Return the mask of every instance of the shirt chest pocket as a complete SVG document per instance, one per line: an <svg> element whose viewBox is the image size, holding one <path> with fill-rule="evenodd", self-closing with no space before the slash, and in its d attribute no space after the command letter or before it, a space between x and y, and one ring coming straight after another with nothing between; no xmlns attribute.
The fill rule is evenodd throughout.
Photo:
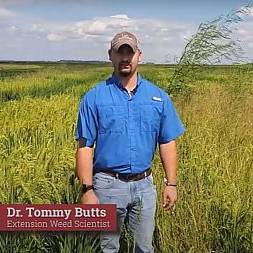
<svg viewBox="0 0 253 253"><path fill-rule="evenodd" d="M123 106L106 105L102 106L102 105L98 107L99 121L99 128L98 130L99 134L114 133L120 134L124 132L126 128L126 108Z"/></svg>
<svg viewBox="0 0 253 253"><path fill-rule="evenodd" d="M161 119L163 107L163 103L161 102L156 102L158 103L153 103L145 105L141 105L141 130L145 132L159 132Z"/></svg>

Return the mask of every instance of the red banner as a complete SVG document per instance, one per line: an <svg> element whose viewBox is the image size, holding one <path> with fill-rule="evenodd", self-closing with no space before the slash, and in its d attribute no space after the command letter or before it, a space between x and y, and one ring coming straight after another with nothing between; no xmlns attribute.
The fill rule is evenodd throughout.
<svg viewBox="0 0 253 253"><path fill-rule="evenodd" d="M4 205L0 205L0 231L116 231L117 224L116 223L116 205L112 204L87 205L77 204L35 204L31 205L21 204L6 204Z"/></svg>

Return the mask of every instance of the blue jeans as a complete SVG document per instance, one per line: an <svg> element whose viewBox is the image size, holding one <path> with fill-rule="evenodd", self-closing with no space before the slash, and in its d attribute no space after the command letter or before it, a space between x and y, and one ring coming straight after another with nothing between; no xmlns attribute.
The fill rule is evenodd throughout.
<svg viewBox="0 0 253 253"><path fill-rule="evenodd" d="M129 228L132 233L134 241L136 253L153 253L154 251L152 244L152 240L154 229L154 221L156 206L156 189L153 183L152 175L138 181L125 182L115 178L107 174L101 172L94 175L93 180L96 195L97 195L101 204L105 204L112 203L117 205L117 215L118 229L116 233L105 232L100 234L102 252L107 253L117 253L120 247L119 242L120 234L126 218L128 222Z"/></svg>

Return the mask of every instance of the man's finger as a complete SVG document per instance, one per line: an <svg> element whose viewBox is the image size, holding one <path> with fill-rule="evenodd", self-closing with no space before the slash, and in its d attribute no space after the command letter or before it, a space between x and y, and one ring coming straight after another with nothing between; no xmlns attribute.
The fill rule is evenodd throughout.
<svg viewBox="0 0 253 253"><path fill-rule="evenodd" d="M164 209L167 210L171 209L175 204L176 203L171 201L163 205Z"/></svg>
<svg viewBox="0 0 253 253"><path fill-rule="evenodd" d="M169 200L167 193L166 195L164 191L163 198L163 205L166 205L169 201Z"/></svg>

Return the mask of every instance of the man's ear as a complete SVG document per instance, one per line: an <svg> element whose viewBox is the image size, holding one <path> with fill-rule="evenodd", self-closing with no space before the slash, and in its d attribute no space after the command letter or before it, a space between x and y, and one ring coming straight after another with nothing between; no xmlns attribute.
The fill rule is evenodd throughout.
<svg viewBox="0 0 253 253"><path fill-rule="evenodd" d="M142 55L143 57L142 52L143 51L140 51L139 56L139 62L143 61L142 60Z"/></svg>
<svg viewBox="0 0 253 253"><path fill-rule="evenodd" d="M108 50L109 59L111 62L111 49Z"/></svg>

